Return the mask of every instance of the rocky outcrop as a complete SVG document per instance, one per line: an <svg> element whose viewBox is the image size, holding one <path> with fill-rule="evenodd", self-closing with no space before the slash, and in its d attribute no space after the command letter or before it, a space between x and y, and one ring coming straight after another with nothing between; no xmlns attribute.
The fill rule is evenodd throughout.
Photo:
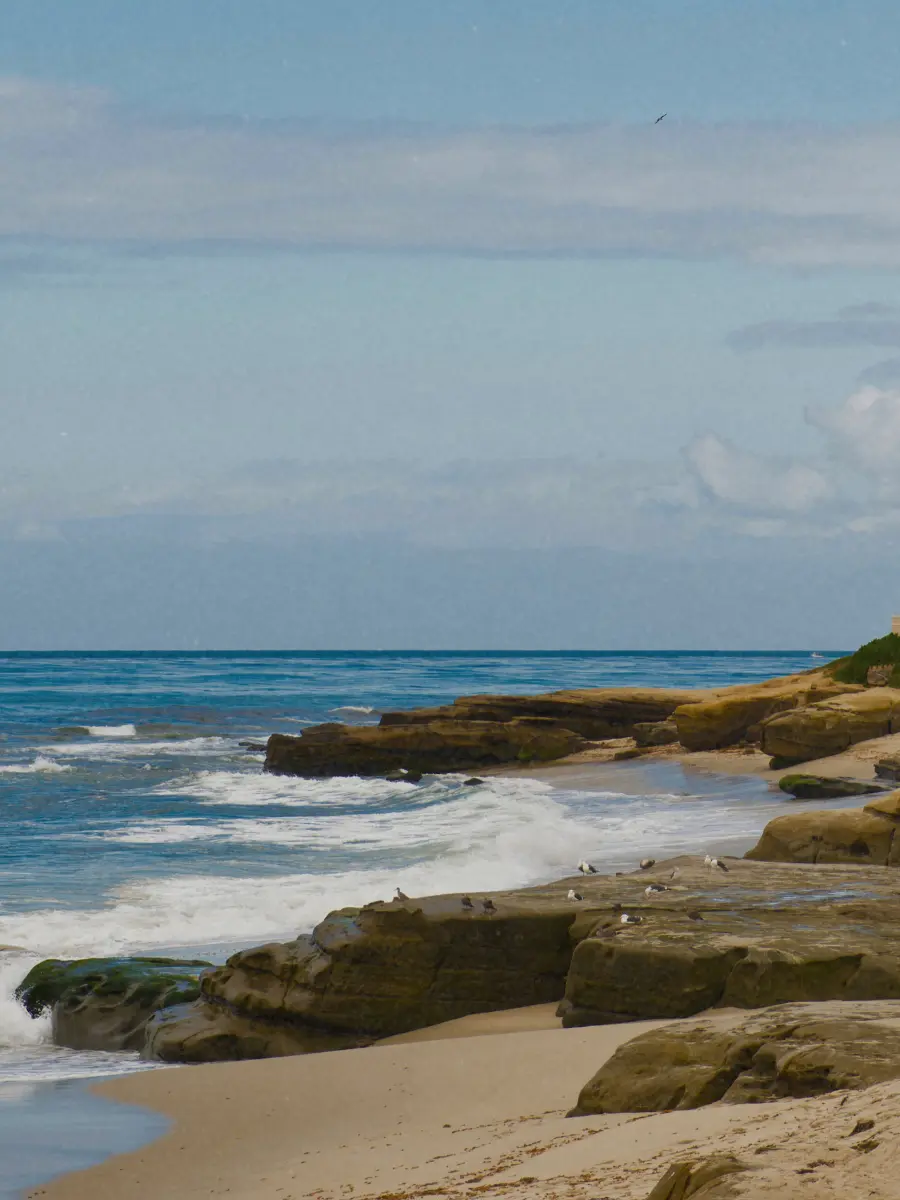
<svg viewBox="0 0 900 1200"><path fill-rule="evenodd" d="M641 748L673 744L678 742L679 738L677 725L673 718L657 722L640 722L635 725L633 736L637 747Z"/></svg>
<svg viewBox="0 0 900 1200"><path fill-rule="evenodd" d="M384 713L381 718L381 727L431 723L435 721L466 721L501 723L536 718L553 723L556 727L570 730L589 740L597 740L633 736L637 725L665 721L681 705L703 699L715 693L699 689L626 688L574 689L538 695L515 696L483 695L459 697L453 704L436 708Z"/></svg>
<svg viewBox="0 0 900 1200"><path fill-rule="evenodd" d="M799 800L824 799L834 799L879 793L886 790L884 785L877 783L868 783L861 780L837 778L803 774L789 774L781 778L778 785L780 790Z"/></svg>
<svg viewBox="0 0 900 1200"><path fill-rule="evenodd" d="M788 814L775 818L767 824L757 845L746 854L747 859L774 862L833 863L853 862L881 866L900 866L900 840L895 837L900 826L900 791L884 794L859 809L815 810Z"/></svg>
<svg viewBox="0 0 900 1200"><path fill-rule="evenodd" d="M308 728L298 737L276 734L268 739L265 767L269 772L314 777L342 775L385 775L403 769L419 773L466 771L507 764L523 765L551 761L576 752L586 744L579 734L542 718L525 718L505 722L436 720L425 723L369 727L328 724Z"/></svg>
<svg viewBox="0 0 900 1200"><path fill-rule="evenodd" d="M620 1046L582 1089L572 1115L693 1109L719 1102L744 1104L820 1095L837 1090L858 1089L900 1077L900 1001L782 1005L746 1015L708 1018L654 1029Z"/></svg>
<svg viewBox="0 0 900 1200"><path fill-rule="evenodd" d="M689 1016L714 1005L753 1008L799 1000L900 998L900 944L893 933L900 918L900 874L864 867L786 865L728 859L728 873L708 870L699 858L683 858L616 877L591 876L577 882L582 901L567 900L573 880L493 896L495 914L462 911L459 896L437 896L334 912L309 937L244 951L202 977L202 996L195 1004L160 1014L149 1026L146 1053L168 1061L199 1061L307 1052L360 1044L469 1014L559 1000L564 1025L577 1025ZM622 911L642 917L639 925L621 925ZM644 895L651 881L668 890Z"/></svg>
<svg viewBox="0 0 900 1200"><path fill-rule="evenodd" d="M733 1200L736 1194L729 1183L734 1177L751 1169L747 1164L730 1155L717 1155L701 1160L684 1160L671 1164L648 1196L646 1200Z"/></svg>
<svg viewBox="0 0 900 1200"><path fill-rule="evenodd" d="M645 1019L687 1017L713 1006L753 1008L794 1001L900 998L900 946L893 934L894 921L900 920L900 875L870 867L784 865L728 859L728 873L706 871L682 860L680 879L665 892L646 899L637 878L619 892L629 914L641 917L641 924L623 926L611 903L603 914L586 914L573 927L574 952L560 1011L565 1026L613 1023ZM666 879L667 867L658 864L650 874L659 882Z"/></svg>
<svg viewBox="0 0 900 1200"><path fill-rule="evenodd" d="M204 1061L221 1057L254 1057L354 1045L474 1013L555 1001L562 996L572 948L569 933L575 911L561 898L550 905L533 897L495 898L497 916L462 911L458 896L341 910L329 915L308 938L263 946L233 955L226 965L203 975L201 1001L176 1013L163 1014L151 1029L146 1052L169 1061Z"/></svg>
<svg viewBox="0 0 900 1200"><path fill-rule="evenodd" d="M160 1008L196 999L200 993L198 976L210 963L199 960L174 960L158 958L110 958L68 961L48 960L36 965L17 988L16 996L33 1018L51 1010L52 1034L55 1044L81 1050L136 1050L144 1045L146 1023Z"/></svg>
<svg viewBox="0 0 900 1200"><path fill-rule="evenodd" d="M887 781L896 782L900 782L900 756L886 756L875 763L874 770L876 777Z"/></svg>
<svg viewBox="0 0 900 1200"><path fill-rule="evenodd" d="M675 709L673 717L677 727L679 741L689 751L711 750L733 745L743 740L758 741L760 724L776 714L814 703L822 699L863 690L857 685L837 682L824 672L815 672L725 689L707 699L696 700Z"/></svg>
<svg viewBox="0 0 900 1200"><path fill-rule="evenodd" d="M859 742L900 732L900 689L881 687L836 696L769 717L761 726L761 749L783 765L806 761L839 753Z"/></svg>

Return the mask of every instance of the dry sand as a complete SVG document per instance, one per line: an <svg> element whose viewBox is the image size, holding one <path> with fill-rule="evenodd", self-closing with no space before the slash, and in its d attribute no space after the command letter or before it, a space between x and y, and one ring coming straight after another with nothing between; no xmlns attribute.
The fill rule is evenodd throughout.
<svg viewBox="0 0 900 1200"><path fill-rule="evenodd" d="M697 1111L566 1119L581 1086L618 1045L659 1022L569 1030L557 1029L552 1005L464 1019L364 1049L290 1058L153 1071L104 1084L97 1091L116 1100L149 1106L175 1119L171 1133L142 1149L34 1190L30 1195L55 1200L194 1200L225 1196L232 1200L416 1200L427 1197L539 1200L644 1200L670 1163L732 1152L754 1168L736 1180L740 1196L839 1200L861 1197L900 1198L900 1084L814 1100L755 1106L714 1106ZM851 1136L858 1121L874 1120L873 1127Z"/></svg>

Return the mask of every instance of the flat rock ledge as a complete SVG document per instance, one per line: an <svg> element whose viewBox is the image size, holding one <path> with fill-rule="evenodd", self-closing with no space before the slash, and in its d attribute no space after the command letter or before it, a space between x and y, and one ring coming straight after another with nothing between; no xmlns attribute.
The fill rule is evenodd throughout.
<svg viewBox="0 0 900 1200"><path fill-rule="evenodd" d="M619 876L593 876L576 883L584 902L566 900L574 879L508 893L492 893L496 914L463 912L458 895L427 897L331 913L309 937L241 952L201 977L201 997L196 1003L159 1013L149 1023L145 1055L172 1062L254 1057L344 1048L474 1013L559 1001L564 1026L692 1016L712 1006L752 1008L797 1001L900 999L900 874L876 868L769 863L727 859L728 872L709 871L699 857L685 857ZM621 925L622 911L641 918L640 924ZM648 897L644 890L652 881L668 889Z"/></svg>
<svg viewBox="0 0 900 1200"><path fill-rule="evenodd" d="M872 1002L781 1005L750 1014L727 1014L654 1029L621 1046L583 1087L572 1115L693 1109L720 1102L744 1104L815 1096L838 1090L853 1090L900 1078L900 1002Z"/></svg>

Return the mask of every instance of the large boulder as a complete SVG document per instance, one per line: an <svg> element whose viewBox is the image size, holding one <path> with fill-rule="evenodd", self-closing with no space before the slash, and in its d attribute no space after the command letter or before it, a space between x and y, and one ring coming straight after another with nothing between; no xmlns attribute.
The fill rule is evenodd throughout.
<svg viewBox="0 0 900 1200"><path fill-rule="evenodd" d="M836 754L859 742L900 732L900 689L881 687L839 695L769 717L761 725L761 746L763 751L784 764L801 762Z"/></svg>
<svg viewBox="0 0 900 1200"><path fill-rule="evenodd" d="M641 886L646 876L629 879L618 892L629 915L641 917L641 923L622 925L620 911L608 902L603 913L586 913L573 927L574 950L560 1013L565 1027L690 1016L714 1006L752 1008L794 1001L900 999L900 945L894 935L895 922L900 920L900 874L873 867L789 865L728 859L728 871L707 870L693 860L679 860L681 875L665 892L645 897ZM666 868L658 863L652 874L660 881L666 878Z"/></svg>
<svg viewBox="0 0 900 1200"><path fill-rule="evenodd" d="M404 904L376 904L364 909L343 909L329 915L309 937L235 953L224 966L203 975L201 1001L178 1014L167 1014L151 1029L145 1053L173 1061L202 1061L206 1057L257 1057L358 1044L475 1013L560 1000L573 947L568 934L575 911L562 892L556 903L496 899L497 915L465 912L458 897L433 897Z"/></svg>
<svg viewBox="0 0 900 1200"><path fill-rule="evenodd" d="M654 1029L620 1046L582 1089L572 1115L693 1109L716 1103L751 1103L819 1095L838 1090L857 1089L900 1077L900 1001L858 1003L786 1004L747 1014L708 1018Z"/></svg>
<svg viewBox="0 0 900 1200"><path fill-rule="evenodd" d="M99 958L69 961L47 960L34 966L16 990L17 997L33 1018L50 1009L53 1040L56 1044L80 1050L134 1050L143 1047L146 1023L159 1009L196 999L200 994L199 974L213 964L202 960L180 960L160 958Z"/></svg>
<svg viewBox="0 0 900 1200"><path fill-rule="evenodd" d="M749 738L755 741L760 723L777 714L816 702L825 698L862 690L858 685L837 682L823 672L767 680L759 684L741 685L722 690L708 699L699 699L676 708L673 715L681 744L689 751L712 750L728 746Z"/></svg>
<svg viewBox="0 0 900 1200"><path fill-rule="evenodd" d="M796 773L786 775L779 780L779 789L799 800L816 799L832 799L879 793L886 790L885 785L878 783L871 783L859 780Z"/></svg>
<svg viewBox="0 0 900 1200"><path fill-rule="evenodd" d="M451 704L437 708L383 713L381 727L428 723L439 720L503 723L528 718L539 718L593 740L633 736L636 725L666 721L679 705L700 700L715 693L699 690L628 687L624 688L573 689L537 695L510 696L502 695L480 695L460 697Z"/></svg>
<svg viewBox="0 0 900 1200"><path fill-rule="evenodd" d="M894 840L900 820L900 790L879 797L860 809L808 810L776 817L766 825L758 843L745 855L748 859L773 862L833 863L863 863L869 865L900 866L900 839Z"/></svg>
<svg viewBox="0 0 900 1200"><path fill-rule="evenodd" d="M307 728L299 737L276 734L268 739L265 767L269 772L314 777L342 775L386 775L401 769L422 773L474 770L504 764L522 765L555 760L583 748L585 743L579 734L538 717L505 722L438 720L420 724L368 727L328 724Z"/></svg>

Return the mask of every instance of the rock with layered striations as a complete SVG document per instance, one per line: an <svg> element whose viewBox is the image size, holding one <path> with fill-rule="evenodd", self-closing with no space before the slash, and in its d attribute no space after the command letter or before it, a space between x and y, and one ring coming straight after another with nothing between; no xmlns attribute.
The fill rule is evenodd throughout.
<svg viewBox="0 0 900 1200"><path fill-rule="evenodd" d="M785 1004L748 1014L715 1016L652 1030L619 1047L582 1089L572 1115L693 1109L716 1103L757 1103L792 1097L809 1097L838 1090L858 1089L900 1077L900 1002L871 1001L852 1003Z"/></svg>
<svg viewBox="0 0 900 1200"><path fill-rule="evenodd" d="M606 918L585 914L572 930L578 936L560 1010L565 1027L689 1016L715 1006L753 1008L794 1001L900 998L900 944L893 933L900 916L900 875L873 867L790 865L728 859L728 873L705 873L683 863L678 884L646 901L633 881L626 911L642 918L641 924L621 926L618 912L607 910ZM657 879L665 879L665 868L655 867Z"/></svg>
<svg viewBox="0 0 900 1200"><path fill-rule="evenodd" d="M202 978L202 999L180 1011L163 1014L152 1023L146 1051L168 1061L198 1061L306 1052L359 1044L469 1014L559 1000L565 1026L688 1016L715 1005L751 1008L799 1000L900 998L900 945L894 934L900 918L900 874L870 867L808 866L727 859L728 873L707 871L702 859L685 857L619 876L590 876L577 883L583 901L568 901L573 879L510 893L492 893L497 913L463 912L459 896L437 896L334 912L309 937L241 952ZM622 909L643 918L639 925L620 925ZM645 895L649 883L668 889Z"/></svg>
<svg viewBox="0 0 900 1200"><path fill-rule="evenodd" d="M816 672L769 680L758 684L742 685L722 690L710 698L688 703L676 709L673 715L681 744L689 751L711 750L733 745L746 739L755 740L760 723L775 715L825 698L863 690L859 685L835 682L826 672Z"/></svg>
<svg viewBox="0 0 900 1200"><path fill-rule="evenodd" d="M383 713L380 726L426 724L436 721L469 721L501 723L536 717L592 740L633 736L637 724L665 722L679 705L700 700L715 693L699 690L630 687L625 688L572 689L544 694L519 696L481 695L460 697L451 704L437 708Z"/></svg>
<svg viewBox="0 0 900 1200"><path fill-rule="evenodd" d="M783 764L803 762L840 753L856 743L900 732L900 689L882 687L836 696L769 717L761 726L761 749Z"/></svg>
<svg viewBox="0 0 900 1200"><path fill-rule="evenodd" d="M223 1057L257 1057L358 1044L478 1012L550 1002L561 998L572 949L568 932L574 916L573 904L496 901L499 911L495 917L462 911L458 897L433 897L423 901L340 910L329 915L308 938L263 946L233 955L226 965L203 976L201 1001L176 1015L164 1015L152 1030L145 1052L168 1061L195 1061Z"/></svg>
<svg viewBox="0 0 900 1200"><path fill-rule="evenodd" d="M199 975L210 963L200 960L175 960L159 958L108 958L69 961L47 960L36 965L17 988L16 996L33 1018L50 1009L53 1040L56 1044L79 1050L136 1050L143 1046L147 1021L161 1008L196 999L200 995Z"/></svg>
<svg viewBox="0 0 900 1200"><path fill-rule="evenodd" d="M900 866L900 839L896 838L900 822L900 790L880 796L859 809L815 810L788 814L775 818L767 824L757 844L745 855L749 859L774 862L835 863L844 862L883 866Z"/></svg>
<svg viewBox="0 0 900 1200"><path fill-rule="evenodd" d="M505 722L437 720L420 724L368 727L331 724L309 727L299 737L276 734L269 737L264 769L275 773L314 777L342 775L381 776L403 769L419 773L466 771L507 764L522 765L552 761L580 750L586 745L579 734L538 717Z"/></svg>

